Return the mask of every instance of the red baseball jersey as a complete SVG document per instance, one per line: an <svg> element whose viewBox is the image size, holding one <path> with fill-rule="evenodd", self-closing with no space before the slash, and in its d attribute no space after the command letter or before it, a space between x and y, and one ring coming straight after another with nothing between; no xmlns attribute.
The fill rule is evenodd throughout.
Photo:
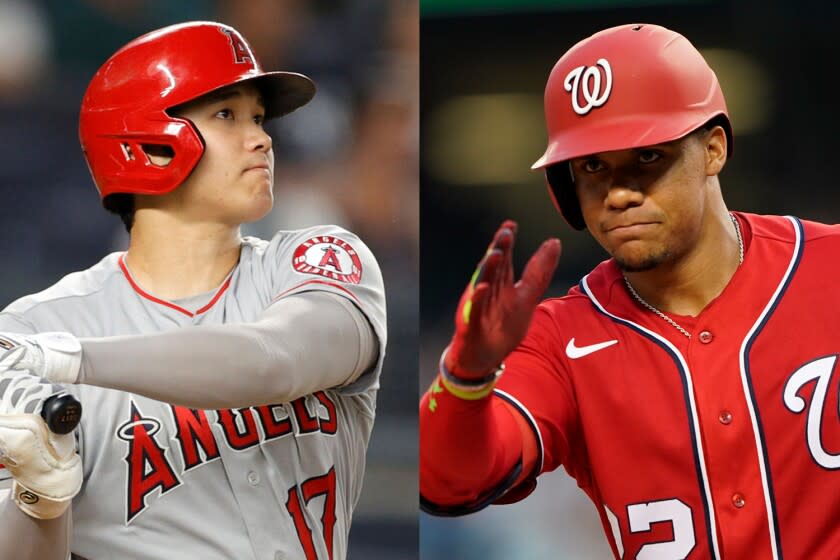
<svg viewBox="0 0 840 560"><path fill-rule="evenodd" d="M524 415L538 436L539 472L552 471L562 464L594 502L617 558L662 559L840 558L840 432L837 363L840 352L840 296L835 277L840 261L840 228L796 219L737 213L747 246L744 260L723 292L696 317L670 316L693 335L689 338L632 298L613 259L603 262L564 297L544 301L538 308L524 343L506 359L506 371L494 392ZM533 478L506 496L521 498L533 484Z"/></svg>

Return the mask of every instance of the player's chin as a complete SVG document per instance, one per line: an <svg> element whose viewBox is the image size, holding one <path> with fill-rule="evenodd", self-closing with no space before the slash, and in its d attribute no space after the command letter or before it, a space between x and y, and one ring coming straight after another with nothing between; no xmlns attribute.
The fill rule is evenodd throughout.
<svg viewBox="0 0 840 560"><path fill-rule="evenodd" d="M273 207L273 198L264 199L262 204L256 205L253 207L250 218L246 221L252 222L257 221L263 218L270 213Z"/></svg>
<svg viewBox="0 0 840 560"><path fill-rule="evenodd" d="M260 178L248 185L248 190L254 199L266 199L273 204L273 179L269 177L265 178Z"/></svg>
<svg viewBox="0 0 840 560"><path fill-rule="evenodd" d="M243 204L242 213L242 223L248 223L258 221L270 213L273 207L273 192L270 188L266 190L262 189L251 192Z"/></svg>
<svg viewBox="0 0 840 560"><path fill-rule="evenodd" d="M264 174L253 172L245 177L247 188L250 189L253 194L263 194L272 195L273 189L273 177L269 174Z"/></svg>
<svg viewBox="0 0 840 560"><path fill-rule="evenodd" d="M658 247L653 247L648 243L640 241L630 241L622 244L610 252L620 269L626 272L641 272L653 269L668 260L670 255L667 249Z"/></svg>

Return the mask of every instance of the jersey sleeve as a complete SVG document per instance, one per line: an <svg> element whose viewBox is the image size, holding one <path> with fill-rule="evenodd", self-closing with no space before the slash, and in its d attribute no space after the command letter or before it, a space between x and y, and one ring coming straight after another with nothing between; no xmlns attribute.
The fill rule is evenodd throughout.
<svg viewBox="0 0 840 560"><path fill-rule="evenodd" d="M536 310L525 339L505 360L505 372L494 391L495 397L502 398L512 410L519 414L532 432L536 440L536 461L531 473L515 487L508 491L498 503L507 503L521 500L534 489L536 476L544 472L553 471L562 464L571 475L577 477L580 473L581 457L572 456L572 450L580 449L579 440L578 412L573 384L564 360L560 353L562 346L551 310L544 303Z"/></svg>
<svg viewBox="0 0 840 560"><path fill-rule="evenodd" d="M0 332L6 332L24 334L36 334L39 330L30 321L18 314L10 311L7 309L0 312Z"/></svg>
<svg viewBox="0 0 840 560"><path fill-rule="evenodd" d="M337 226L327 225L289 232L281 232L273 237L263 256L265 269L268 273L271 302L293 295L310 291L323 291L335 294L347 299L360 310L370 324L378 340L379 352L375 365L353 382L339 389L344 394L355 394L378 388L379 378L385 353L387 339L386 306L383 279L378 263L367 245L355 234Z"/></svg>
<svg viewBox="0 0 840 560"><path fill-rule="evenodd" d="M421 508L432 515L457 516L472 513L492 504L512 503L522 500L535 489L538 475L564 465L572 476L584 474L580 467L586 463L579 433L578 411L571 376L560 349L558 328L550 307L542 303L536 311L524 341L504 360L505 371L490 397L476 400L463 400L451 395L436 381L420 402L420 474Z"/></svg>

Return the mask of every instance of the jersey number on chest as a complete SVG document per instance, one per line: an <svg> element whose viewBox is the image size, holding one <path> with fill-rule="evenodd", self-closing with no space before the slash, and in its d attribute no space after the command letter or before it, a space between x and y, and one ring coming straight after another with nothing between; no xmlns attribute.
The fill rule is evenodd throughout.
<svg viewBox="0 0 840 560"><path fill-rule="evenodd" d="M678 499L668 499L659 501L631 504L627 506L627 518L630 533L639 533L651 531L653 523L670 522L673 529L673 540L648 543L641 546L634 558L638 560L675 560L687 558L696 543L691 508ZM624 547L618 518L605 504L604 506L620 556L624 560Z"/></svg>
<svg viewBox="0 0 840 560"><path fill-rule="evenodd" d="M336 499L335 495L336 483L335 469L333 466L326 474L310 478L299 485L293 486L289 489L286 506L293 519L299 540L306 556L306 560L319 560L316 553L313 537L313 531L307 524L304 512L310 501L319 496L323 496L323 509L320 518L321 530L325 542L328 554L328 560L333 560L333 534L336 521Z"/></svg>

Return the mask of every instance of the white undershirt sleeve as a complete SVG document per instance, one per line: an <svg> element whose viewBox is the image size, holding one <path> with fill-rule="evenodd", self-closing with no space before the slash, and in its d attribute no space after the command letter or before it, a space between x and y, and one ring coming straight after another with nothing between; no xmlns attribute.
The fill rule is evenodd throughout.
<svg viewBox="0 0 840 560"><path fill-rule="evenodd" d="M188 327L164 333L81 339L83 354L79 383L131 392L173 404L202 409L234 408L287 402L313 392L342 386L352 382L376 364L379 351L378 340L364 314L347 298L323 291L309 291L289 296L275 302L265 310L259 319L251 323Z"/></svg>

